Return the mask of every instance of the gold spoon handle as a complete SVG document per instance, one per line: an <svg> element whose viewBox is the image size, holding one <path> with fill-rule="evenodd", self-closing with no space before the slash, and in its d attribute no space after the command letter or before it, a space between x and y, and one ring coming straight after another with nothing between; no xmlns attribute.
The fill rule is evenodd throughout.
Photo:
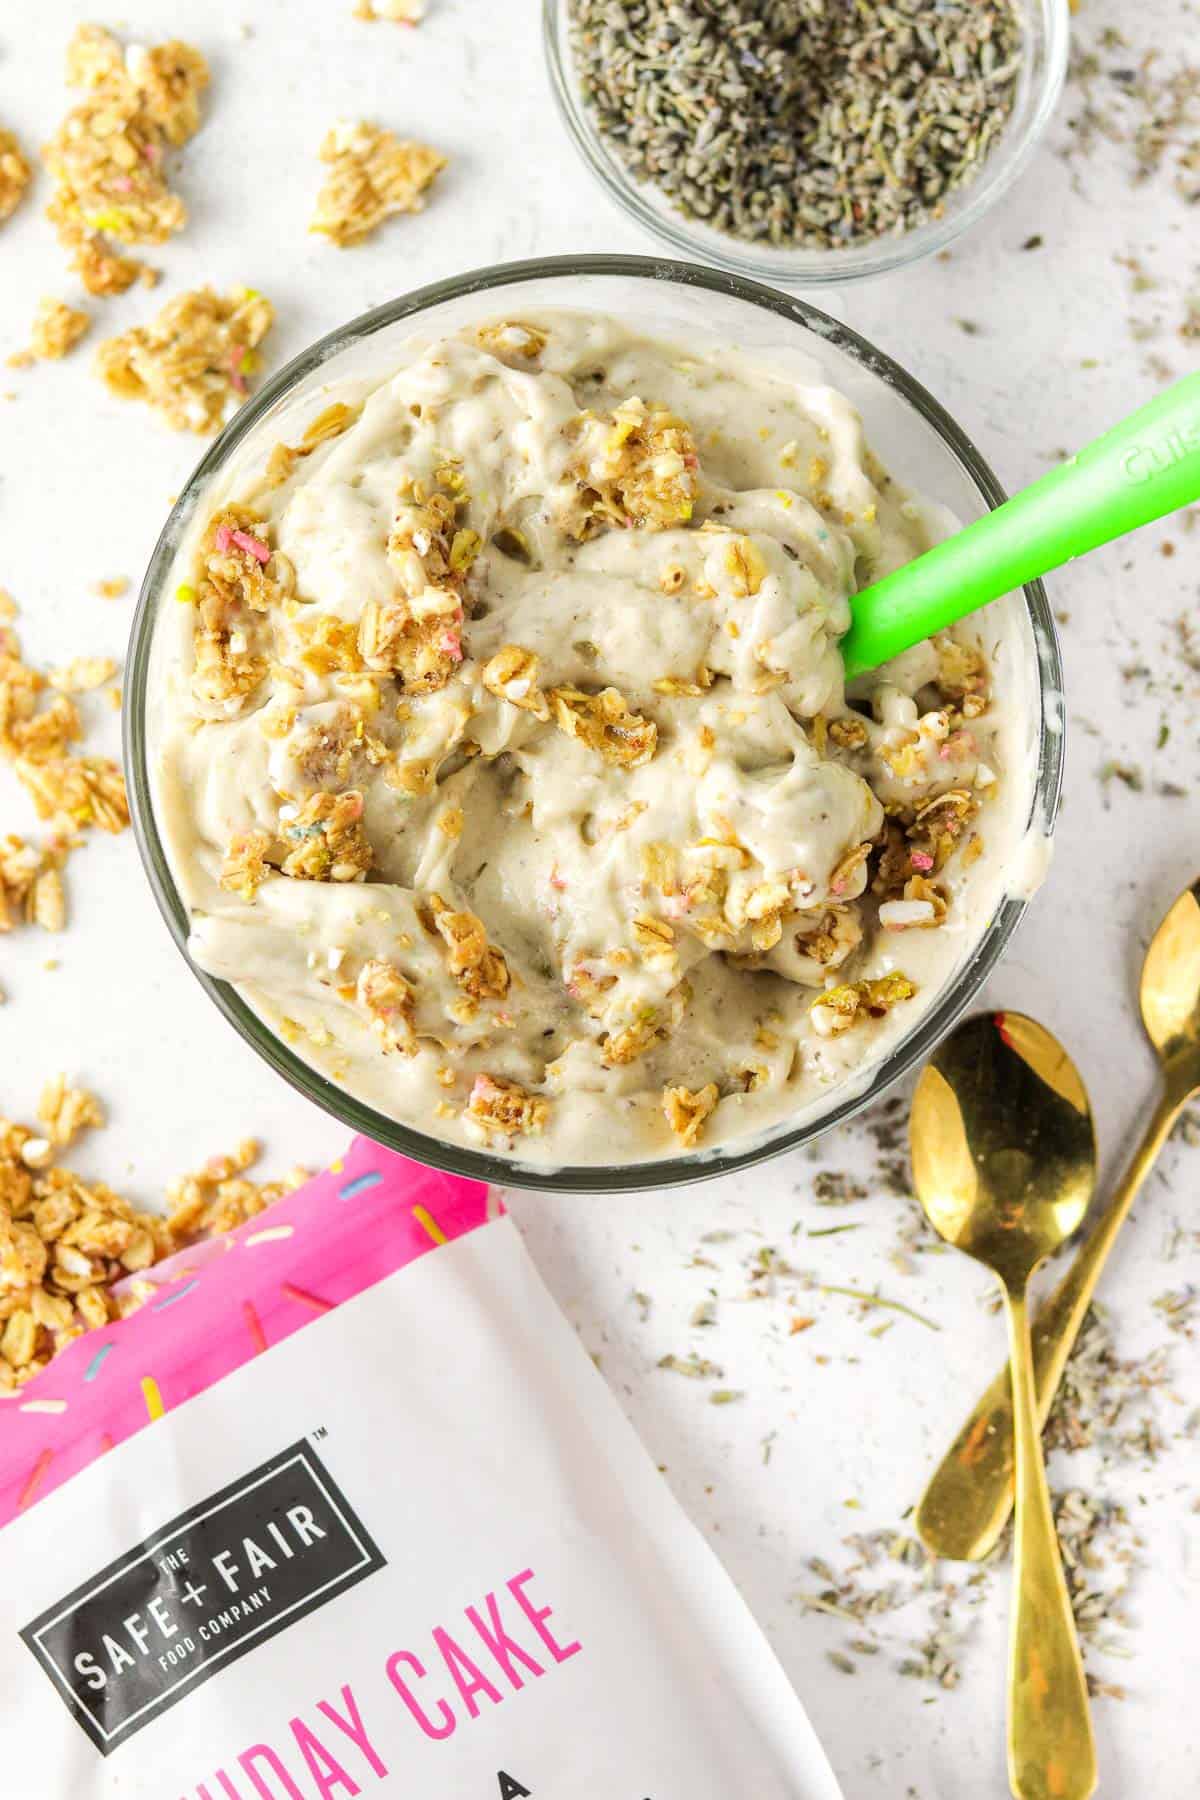
<svg viewBox="0 0 1200 1800"><path fill-rule="evenodd" d="M1008 1368L1002 1370L981 1398L929 1482L915 1516L916 1531L928 1548L941 1557L977 1561L988 1554L1002 1533L1012 1507L1014 1482L1013 1408ZM1031 1334L1038 1429L1044 1424L1067 1361L1110 1250L1134 1200L1192 1090L1170 1089L1161 1097L1134 1156L1091 1233L1038 1314Z"/></svg>
<svg viewBox="0 0 1200 1800"><path fill-rule="evenodd" d="M1085 1800L1096 1789L1097 1769L1086 1684L1053 1519L1037 1421L1032 1351L1025 1291L1006 1287L1014 1406L1017 1473L1013 1611L1010 1638L1008 1736L1009 1783L1016 1800Z"/></svg>

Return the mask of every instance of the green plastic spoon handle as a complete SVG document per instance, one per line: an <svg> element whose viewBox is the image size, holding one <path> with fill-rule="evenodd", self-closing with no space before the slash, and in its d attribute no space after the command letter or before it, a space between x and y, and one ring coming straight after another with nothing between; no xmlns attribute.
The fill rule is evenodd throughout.
<svg viewBox="0 0 1200 1800"><path fill-rule="evenodd" d="M851 600L852 624L841 645L847 678L873 668L993 600L1091 550L1200 498L1200 372L1179 382L1063 464L984 517L861 592Z"/></svg>

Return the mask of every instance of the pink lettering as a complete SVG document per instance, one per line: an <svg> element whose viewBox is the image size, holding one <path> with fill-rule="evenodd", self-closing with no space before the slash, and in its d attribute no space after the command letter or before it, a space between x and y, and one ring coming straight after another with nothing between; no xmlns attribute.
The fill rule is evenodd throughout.
<svg viewBox="0 0 1200 1800"><path fill-rule="evenodd" d="M301 1718L295 1716L289 1723L295 1742L314 1781L321 1800L333 1800L334 1788L339 1787L352 1797L360 1795L361 1789ZM318 1757L324 1766L318 1766Z"/></svg>
<svg viewBox="0 0 1200 1800"><path fill-rule="evenodd" d="M579 1652L582 1647L578 1640L562 1647L558 1644L545 1623L552 1613L552 1607L537 1608L529 1597L522 1591L525 1585L534 1579L533 1571L528 1569L507 1582L508 1589L532 1625L538 1636L556 1662L560 1664Z"/></svg>
<svg viewBox="0 0 1200 1800"><path fill-rule="evenodd" d="M334 1725L361 1751L375 1774L382 1779L388 1775L387 1766L369 1741L355 1698L349 1685L342 1686L341 1695L348 1717L342 1718L332 1704L324 1701L318 1703L318 1710Z"/></svg>
<svg viewBox="0 0 1200 1800"><path fill-rule="evenodd" d="M306 1800L273 1748L260 1744L249 1748L239 1756L238 1763L243 1772L248 1776L261 1800L279 1800L280 1793L285 1794L289 1800ZM258 1761L264 1761L283 1786L279 1790L269 1784L253 1765Z"/></svg>
<svg viewBox="0 0 1200 1800"><path fill-rule="evenodd" d="M436 1627L432 1634L470 1716L474 1718L479 1716L479 1707L474 1697L479 1692L485 1693L495 1703L500 1703L504 1696L484 1675L479 1667L472 1661L444 1628Z"/></svg>
<svg viewBox="0 0 1200 1800"><path fill-rule="evenodd" d="M388 1678L408 1708L412 1716L428 1737L437 1740L448 1738L456 1728L455 1716L444 1700L438 1700L438 1706L442 1723L436 1726L424 1711L400 1672L401 1666L406 1665L418 1679L424 1679L426 1672L418 1657L403 1650L392 1655L387 1664Z"/></svg>
<svg viewBox="0 0 1200 1800"><path fill-rule="evenodd" d="M484 1599L490 1623L486 1626L475 1606L466 1606L466 1615L481 1639L509 1680L515 1691L520 1691L524 1685L521 1676L514 1666L514 1659L536 1678L544 1673L543 1668L509 1635L500 1618L498 1605L494 1593L488 1593Z"/></svg>

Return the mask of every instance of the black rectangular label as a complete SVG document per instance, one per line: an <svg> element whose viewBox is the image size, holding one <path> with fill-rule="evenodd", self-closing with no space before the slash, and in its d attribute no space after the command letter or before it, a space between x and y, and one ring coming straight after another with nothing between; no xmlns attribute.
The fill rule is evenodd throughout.
<svg viewBox="0 0 1200 1800"><path fill-rule="evenodd" d="M209 1678L383 1566L385 1560L309 1443L301 1441L180 1515L41 1614L19 1633L93 1743L105 1756Z"/></svg>

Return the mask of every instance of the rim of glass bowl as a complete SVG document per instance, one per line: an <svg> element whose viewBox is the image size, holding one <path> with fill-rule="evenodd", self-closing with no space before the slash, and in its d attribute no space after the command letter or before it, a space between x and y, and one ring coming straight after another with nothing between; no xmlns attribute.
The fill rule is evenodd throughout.
<svg viewBox="0 0 1200 1800"><path fill-rule="evenodd" d="M561 117L579 154L606 192L638 223L689 257L699 256L726 270L762 280L805 286L821 286L867 278L906 266L947 246L971 227L1012 187L1027 165L1054 112L1064 84L1069 54L1070 16L1067 0L1016 0L1017 7L1034 10L1041 23L1040 51L1030 111L1018 136L1008 126L973 181L954 196L945 216L901 235L874 239L859 249L820 250L780 249L749 244L684 216L651 186L634 181L616 154L607 149L592 124L574 76L567 33L567 0L543 0L543 43L553 91ZM1023 20L1027 48L1031 27Z"/></svg>
<svg viewBox="0 0 1200 1800"><path fill-rule="evenodd" d="M125 689L123 740L134 836L157 903L192 972L234 1028L292 1086L348 1127L432 1167L493 1183L546 1190L596 1192L666 1187L731 1173L803 1145L863 1109L929 1053L969 1005L998 961L1026 908L1025 899L1007 898L945 993L911 1033L877 1065L867 1085L813 1119L736 1147L629 1164L544 1167L442 1141L389 1118L332 1083L288 1048L228 983L200 970L187 955L188 913L178 892L155 819L150 785L145 705L154 628L160 605L170 604L167 585L178 543L200 493L278 399L341 349L444 301L510 288L527 281L602 275L713 291L758 307L840 349L899 392L949 449L988 506L995 507L1007 496L974 445L922 385L848 327L793 296L741 278L699 266L637 256L592 255L545 258L488 267L428 285L356 318L299 354L243 406L202 458L181 492L160 535L141 588L132 630ZM1052 613L1040 581L1023 588L1039 666L1038 765L1029 825L1050 834L1056 817L1062 772L1062 737L1047 718L1046 694L1062 692L1062 672Z"/></svg>

